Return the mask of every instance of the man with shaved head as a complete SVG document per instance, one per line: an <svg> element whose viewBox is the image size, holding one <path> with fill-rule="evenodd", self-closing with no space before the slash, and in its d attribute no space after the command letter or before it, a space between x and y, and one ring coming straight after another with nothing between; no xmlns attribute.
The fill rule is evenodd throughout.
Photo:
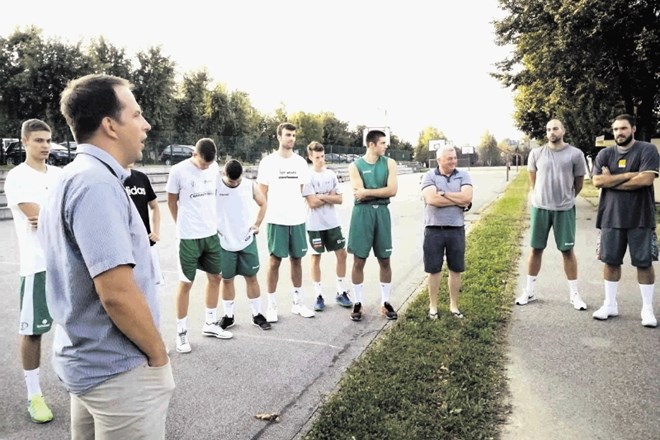
<svg viewBox="0 0 660 440"><path fill-rule="evenodd" d="M575 243L576 225L575 199L581 190L586 172L586 163L582 151L564 141L565 128L560 120L552 119L546 124L546 135L548 143L531 151L528 161L528 169L532 193L531 222L531 252L528 262L526 287L516 301L516 305L525 305L535 300L535 283L541 268L542 255L547 243L550 229L553 229L557 249L562 253L564 270L568 281L570 293L569 299L575 310L586 310L587 306L578 293L578 278L577 261L573 248Z"/></svg>

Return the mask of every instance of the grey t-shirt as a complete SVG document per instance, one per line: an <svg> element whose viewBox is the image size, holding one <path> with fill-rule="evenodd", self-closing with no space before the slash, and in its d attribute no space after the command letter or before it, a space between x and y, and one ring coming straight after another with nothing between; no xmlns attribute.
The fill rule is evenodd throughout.
<svg viewBox="0 0 660 440"><path fill-rule="evenodd" d="M650 185L636 190L619 190L615 188L602 188L600 197L596 224L596 228L655 228L655 205L654 186ZM653 172L657 177L659 168L659 156L657 148L651 143L636 141L627 152L619 152L615 146L606 148L599 152L594 163L594 175L602 175L602 166L606 166L613 175L628 172L638 172L642 171Z"/></svg>
<svg viewBox="0 0 660 440"><path fill-rule="evenodd" d="M533 192L532 205L538 208L556 211L565 211L573 208L575 204L575 178L586 175L586 164L583 152L574 146L566 144L564 148L555 151L546 145L533 149L530 153L528 161L528 171L537 173Z"/></svg>
<svg viewBox="0 0 660 440"><path fill-rule="evenodd" d="M471 177L467 172L457 169L454 170L451 175L447 176L441 174L438 167L428 171L422 179L421 190L429 186L435 186L436 191L455 192L460 192L464 185L472 185ZM442 208L426 204L424 212L424 226L455 226L459 227L464 225L464 211L462 207L454 206L440 207Z"/></svg>

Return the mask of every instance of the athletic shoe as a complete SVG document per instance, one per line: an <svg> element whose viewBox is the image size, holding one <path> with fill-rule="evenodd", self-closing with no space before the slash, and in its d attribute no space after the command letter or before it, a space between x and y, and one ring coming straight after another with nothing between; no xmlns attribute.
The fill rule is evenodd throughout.
<svg viewBox="0 0 660 440"><path fill-rule="evenodd" d="M518 305L525 305L536 300L534 294L529 295L526 290L527 289L523 289L523 293L517 298L516 297L515 304Z"/></svg>
<svg viewBox="0 0 660 440"><path fill-rule="evenodd" d="M291 312L294 314L299 315L302 317L306 318L310 318L315 316L315 313L302 304L295 304L294 302Z"/></svg>
<svg viewBox="0 0 660 440"><path fill-rule="evenodd" d="M187 331L182 331L184 332L178 333L176 340L176 351L180 353L187 353L191 352L191 346L188 341L187 335Z"/></svg>
<svg viewBox="0 0 660 440"><path fill-rule="evenodd" d="M611 317L618 316L618 306L616 303L612 305L605 304L602 306L592 314L592 318L600 320L605 320Z"/></svg>
<svg viewBox="0 0 660 440"><path fill-rule="evenodd" d="M429 310L428 317L429 319L433 320L437 320L438 318L438 312L430 312Z"/></svg>
<svg viewBox="0 0 660 440"><path fill-rule="evenodd" d="M570 295L570 302L576 310L587 310L587 305L581 298L578 292Z"/></svg>
<svg viewBox="0 0 660 440"><path fill-rule="evenodd" d="M213 323L205 323L203 327L202 332L205 336L210 336L215 337L221 339L229 339L233 337L232 333L223 329L218 321Z"/></svg>
<svg viewBox="0 0 660 440"><path fill-rule="evenodd" d="M358 303L355 303L353 307L353 311L351 314L351 319L354 321L361 321L362 317L362 307L361 303L357 302Z"/></svg>
<svg viewBox="0 0 660 440"><path fill-rule="evenodd" d="M36 423L45 423L49 422L53 419L53 415L51 411L47 405L44 399L42 394L34 394L28 401L28 410L32 421Z"/></svg>
<svg viewBox="0 0 660 440"><path fill-rule="evenodd" d="M253 325L257 326L258 327L262 330L269 330L271 329L271 325L262 314L259 314L253 317Z"/></svg>
<svg viewBox="0 0 660 440"><path fill-rule="evenodd" d="M642 307L641 312L642 325L646 327L651 327L653 328L657 326L657 321L655 316L653 310L652 306L648 305Z"/></svg>
<svg viewBox="0 0 660 440"><path fill-rule="evenodd" d="M235 323L234 317L230 317L226 315L224 316L223 316L219 322L220 327L224 330L232 327L236 324Z"/></svg>
<svg viewBox="0 0 660 440"><path fill-rule="evenodd" d="M314 307L314 310L317 311L322 311L325 309L325 305L323 297L320 295L319 295L316 300Z"/></svg>
<svg viewBox="0 0 660 440"><path fill-rule="evenodd" d="M337 295L336 297L336 301L340 306L348 308L353 306L353 302L350 299L347 292L343 292L343 293Z"/></svg>
<svg viewBox="0 0 660 440"><path fill-rule="evenodd" d="M277 307L271 306L269 304L269 306L266 312L266 318L267 322L272 323L278 322L278 316Z"/></svg>
<svg viewBox="0 0 660 440"><path fill-rule="evenodd" d="M397 313L394 309L389 302L384 302L381 308L381 314L387 318L389 320L395 320L399 317Z"/></svg>

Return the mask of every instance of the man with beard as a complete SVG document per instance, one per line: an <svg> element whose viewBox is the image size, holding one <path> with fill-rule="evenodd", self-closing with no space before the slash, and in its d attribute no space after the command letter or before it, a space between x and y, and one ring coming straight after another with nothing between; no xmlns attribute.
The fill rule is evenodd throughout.
<svg viewBox="0 0 660 440"><path fill-rule="evenodd" d="M597 244L597 256L604 264L604 283L605 297L603 306L593 313L594 319L603 320L619 315L616 297L623 259L628 246L632 265L637 268L637 277L642 298L641 321L643 326L656 328L657 322L653 308L653 302L655 274L652 264L658 257L657 241L655 231L655 201L653 183L658 174L660 157L654 144L635 140L634 135L636 128L634 115L622 114L615 118L612 125L616 145L600 151L595 160L593 183L601 192L596 223L599 233Z"/></svg>
<svg viewBox="0 0 660 440"><path fill-rule="evenodd" d="M534 286L541 267L542 255L547 243L550 230L552 228L557 248L562 254L564 271L568 281L570 293L569 300L576 310L586 310L587 306L578 293L577 274L578 276L577 260L573 250L576 232L576 218L575 199L581 190L586 172L586 162L581 150L564 142L565 129L559 120L553 119L546 124L547 144L532 150L528 162L529 177L532 190L531 225L531 251L528 263L526 287L516 301L516 305L525 305L536 299Z"/></svg>

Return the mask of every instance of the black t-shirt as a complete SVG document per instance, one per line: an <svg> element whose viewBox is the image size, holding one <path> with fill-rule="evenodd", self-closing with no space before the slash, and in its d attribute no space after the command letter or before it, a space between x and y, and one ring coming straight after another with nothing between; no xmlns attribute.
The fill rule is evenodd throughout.
<svg viewBox="0 0 660 440"><path fill-rule="evenodd" d="M157 198L150 181L147 175L139 171L131 169L131 174L124 182L125 189L135 205L141 217L147 231L147 235L151 233L149 217L149 210L148 203ZM150 240L150 245L152 246L156 243Z"/></svg>
<svg viewBox="0 0 660 440"><path fill-rule="evenodd" d="M655 202L654 187L651 185L634 190L619 190L615 188L602 188L601 191L596 222L596 228L620 228L624 229L645 228L655 228ZM605 148L599 152L594 163L594 175L602 175L602 167L606 165L612 175L621 174L627 172L652 172L657 176L660 158L655 145L636 140L630 150L620 154L616 146Z"/></svg>

